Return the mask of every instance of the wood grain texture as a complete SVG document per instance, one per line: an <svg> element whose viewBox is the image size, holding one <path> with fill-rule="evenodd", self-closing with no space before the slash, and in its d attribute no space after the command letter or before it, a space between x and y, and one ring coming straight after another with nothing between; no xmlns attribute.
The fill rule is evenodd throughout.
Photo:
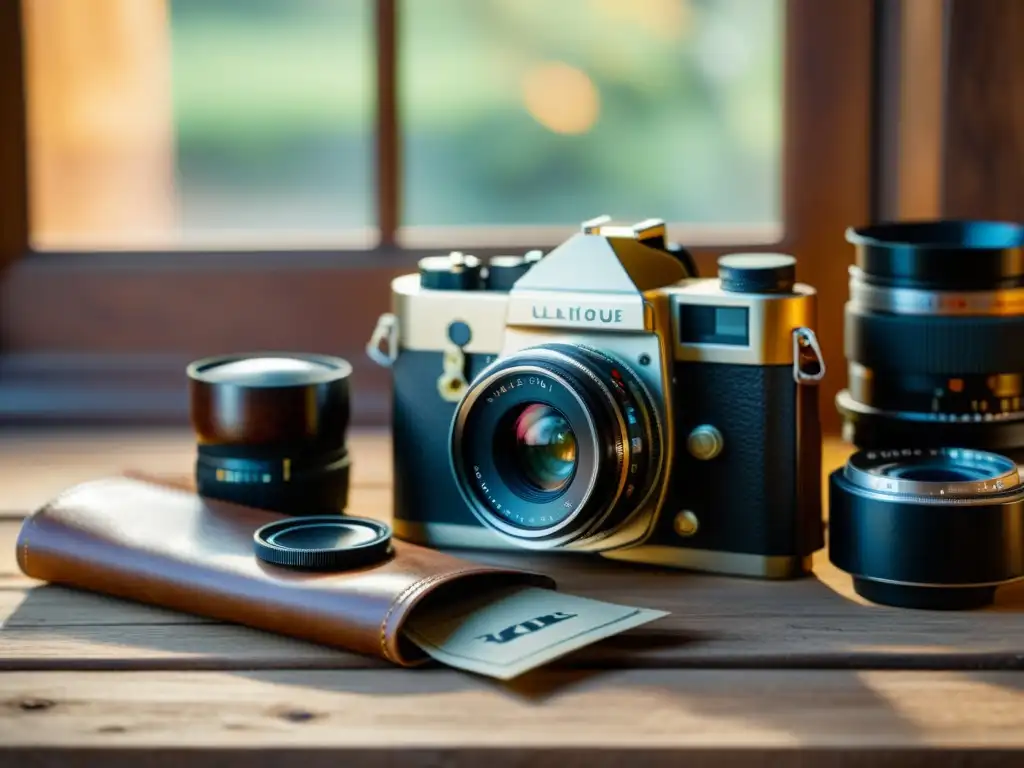
<svg viewBox="0 0 1024 768"><path fill-rule="evenodd" d="M329 748L334 759L386 748L398 764L469 764L469 756L534 765L574 764L605 765L628 758L687 757L732 756L735 764L773 753L795 759L797 748L821 757L819 750L907 750L941 760L932 750L949 748L961 762L973 749L981 753L1024 747L1024 677L1007 673L692 671L566 672L524 677L512 684L499 684L448 671L411 673L395 671L336 672L302 671L223 673L124 673L8 674L0 677L0 696L6 715L0 719L0 742L8 755L21 748L173 748L182 746L214 748L222 762L238 749L259 766L259 751L270 747L294 750L294 757L321 756Z"/></svg>
<svg viewBox="0 0 1024 768"><path fill-rule="evenodd" d="M565 591L606 600L672 611L672 616L641 630L612 638L561 661L563 667L725 667L1024 668L1024 583L1002 588L992 609L969 613L930 613L871 606L854 594L849 577L832 566L824 552L816 554L814 578L785 582L734 579L630 565L582 555L462 552L469 559L531 568L552 574ZM240 627L55 586L41 586L20 574L14 560L14 542L20 522L16 517L0 524L0 669L78 669L359 668L379 665L373 660ZM36 506L70 483L131 468L155 474L188 475L193 448L189 433L77 433L43 432L24 435L0 446L0 470L17 497L16 514ZM349 444L355 457L350 509L356 514L386 519L390 516L390 443L383 432L355 431ZM824 462L826 472L842 463L850 448L833 440L826 442Z"/></svg>
<svg viewBox="0 0 1024 768"><path fill-rule="evenodd" d="M1024 34L1024 4L1018 0L949 0L946 102L946 141L944 197L944 214L950 217L1002 219L1016 221L1024 220L1024 57L1021 50L1021 41Z"/></svg>
<svg viewBox="0 0 1024 768"><path fill-rule="evenodd" d="M471 558L521 564L551 572L567 592L672 610L669 618L601 643L506 685L443 669L396 670L383 662L203 618L35 582L20 575L13 558L21 513L71 482L132 467L152 473L188 474L192 453L191 435L182 433L1 433L0 472L13 516L0 522L0 764L34 766L258 766L271 765L336 766L342 759L364 765L602 766L607 765L907 765L1013 764L1024 747L1024 673L1024 634L1024 585L1004 589L993 609L963 615L905 611L867 605L853 594L849 579L818 555L813 579L774 583L673 572L584 557L467 552ZM390 513L389 442L382 432L354 432L353 512L386 518ZM824 462L826 469L841 463L849 448L829 441Z"/></svg>
<svg viewBox="0 0 1024 768"><path fill-rule="evenodd" d="M20 34L21 24L21 2L0 3L0 117L0 222L0 280L7 266L22 256L28 245L28 205L26 111L22 39Z"/></svg>

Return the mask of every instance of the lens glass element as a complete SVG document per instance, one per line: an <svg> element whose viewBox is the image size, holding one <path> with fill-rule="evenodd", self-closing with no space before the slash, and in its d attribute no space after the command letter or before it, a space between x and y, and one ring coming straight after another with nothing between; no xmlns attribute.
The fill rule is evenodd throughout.
<svg viewBox="0 0 1024 768"><path fill-rule="evenodd" d="M574 547L614 535L622 523L641 510L662 477L662 435L656 409L643 382L621 361L591 347L568 344L553 344L527 348L493 363L475 379L457 408L450 433L451 458L458 488L478 521L520 545L535 548Z"/></svg>
<svg viewBox="0 0 1024 768"><path fill-rule="evenodd" d="M558 492L564 489L571 480L577 465L576 437L567 419L561 412L549 405L540 403L531 403L521 408L512 420L513 464L518 475L535 490L545 492Z"/></svg>

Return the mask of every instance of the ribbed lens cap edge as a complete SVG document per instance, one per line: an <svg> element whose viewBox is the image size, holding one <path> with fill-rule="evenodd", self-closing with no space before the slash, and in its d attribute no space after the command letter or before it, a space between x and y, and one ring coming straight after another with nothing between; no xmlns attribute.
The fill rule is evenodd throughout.
<svg viewBox="0 0 1024 768"><path fill-rule="evenodd" d="M254 553L262 561L270 564L304 570L321 571L342 571L358 569L380 562L390 557L392 533L390 526L374 519L343 516L313 516L283 519L263 526L254 533Z"/></svg>

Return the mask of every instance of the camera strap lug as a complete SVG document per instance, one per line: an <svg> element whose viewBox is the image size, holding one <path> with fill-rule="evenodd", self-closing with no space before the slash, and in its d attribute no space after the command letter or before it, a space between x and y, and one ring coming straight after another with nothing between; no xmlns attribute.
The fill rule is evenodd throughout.
<svg viewBox="0 0 1024 768"><path fill-rule="evenodd" d="M443 355L443 371L437 382L438 391L442 399L451 402L456 402L460 401L468 385L465 375L465 355L461 347L449 342L445 348Z"/></svg>
<svg viewBox="0 0 1024 768"><path fill-rule="evenodd" d="M821 381L825 374L825 361L815 333L810 329L802 327L793 330L793 374L796 384L816 384Z"/></svg>
<svg viewBox="0 0 1024 768"><path fill-rule="evenodd" d="M397 357L398 341L398 324L396 315L392 313L384 313L379 318L366 348L367 355L375 362L383 367L391 367Z"/></svg>

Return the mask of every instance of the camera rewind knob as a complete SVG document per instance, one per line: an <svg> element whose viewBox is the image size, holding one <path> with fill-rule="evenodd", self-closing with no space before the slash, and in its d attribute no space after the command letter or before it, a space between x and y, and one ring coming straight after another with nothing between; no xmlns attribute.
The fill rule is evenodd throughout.
<svg viewBox="0 0 1024 768"><path fill-rule="evenodd" d="M789 293L793 290L796 276L795 272L796 258L785 254L751 254L731 254L721 257L718 261L718 271L722 290L727 292L744 293Z"/></svg>
<svg viewBox="0 0 1024 768"><path fill-rule="evenodd" d="M475 290L480 287L481 269L480 259L455 251L446 256L431 256L420 259L418 263L421 287L434 290Z"/></svg>
<svg viewBox="0 0 1024 768"><path fill-rule="evenodd" d="M539 250L532 250L521 256L508 255L504 256L494 256L488 261L486 284L486 289L493 291L510 291L516 281L527 273L543 256L543 252Z"/></svg>

